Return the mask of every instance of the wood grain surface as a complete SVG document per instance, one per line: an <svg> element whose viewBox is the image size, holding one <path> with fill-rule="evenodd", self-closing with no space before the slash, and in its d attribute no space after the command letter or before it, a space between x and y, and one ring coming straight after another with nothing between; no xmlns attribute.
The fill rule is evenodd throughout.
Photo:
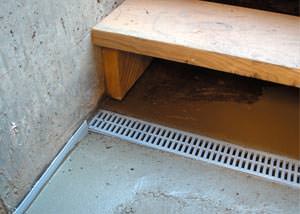
<svg viewBox="0 0 300 214"><path fill-rule="evenodd" d="M105 47L186 63L241 75L293 86L300 87L300 17L239 7L196 0L127 0L100 23L93 28L92 35L94 44Z"/></svg>
<svg viewBox="0 0 300 214"><path fill-rule="evenodd" d="M151 57L144 56L112 49L106 48L102 48L102 60L105 79L106 88L106 92L112 97L119 100L123 99L126 93L133 85L136 81L141 75L150 63L152 59Z"/></svg>

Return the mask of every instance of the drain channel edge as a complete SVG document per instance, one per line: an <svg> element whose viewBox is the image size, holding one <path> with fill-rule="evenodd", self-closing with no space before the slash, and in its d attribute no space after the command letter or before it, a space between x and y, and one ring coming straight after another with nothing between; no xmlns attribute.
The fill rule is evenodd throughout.
<svg viewBox="0 0 300 214"><path fill-rule="evenodd" d="M93 132L100 133L120 138L127 141L168 152L194 159L203 161L250 174L268 179L280 183L295 187L300 188L300 161L264 152L246 148L225 142L179 130L152 123L104 110L100 110L89 123L89 130Z"/></svg>

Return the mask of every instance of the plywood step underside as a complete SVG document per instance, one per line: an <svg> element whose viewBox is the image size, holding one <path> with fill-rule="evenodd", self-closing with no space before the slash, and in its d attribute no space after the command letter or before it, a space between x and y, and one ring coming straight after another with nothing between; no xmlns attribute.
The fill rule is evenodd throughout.
<svg viewBox="0 0 300 214"><path fill-rule="evenodd" d="M300 87L300 21L299 17L251 9L195 0L127 0L100 23L93 28L92 35L93 41L96 45L134 53L166 59L205 67L227 72L293 86Z"/></svg>

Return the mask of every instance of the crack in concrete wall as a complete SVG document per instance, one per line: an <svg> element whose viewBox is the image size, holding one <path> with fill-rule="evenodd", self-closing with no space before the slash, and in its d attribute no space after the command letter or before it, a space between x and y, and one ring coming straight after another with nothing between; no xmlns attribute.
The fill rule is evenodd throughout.
<svg viewBox="0 0 300 214"><path fill-rule="evenodd" d="M32 186L34 182L57 153L83 118L95 107L104 90L97 71L90 36L90 29L123 0L91 0L87 1L81 0L56 0L52 1L40 0L0 0L0 133L0 194L1 204L11 210L15 208Z"/></svg>

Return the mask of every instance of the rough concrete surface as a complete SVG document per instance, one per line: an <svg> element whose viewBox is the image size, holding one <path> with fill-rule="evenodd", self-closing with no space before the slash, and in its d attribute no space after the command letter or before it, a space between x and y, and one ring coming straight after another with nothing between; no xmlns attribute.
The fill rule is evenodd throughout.
<svg viewBox="0 0 300 214"><path fill-rule="evenodd" d="M99 74L96 70L92 45L90 39L90 30L102 17L110 12L122 0L14 0L0 0L0 194L1 202L10 210L16 206L28 191L43 170L54 157L77 126L95 106L103 91L103 86L100 82Z"/></svg>
<svg viewBox="0 0 300 214"><path fill-rule="evenodd" d="M285 214L298 213L300 207L299 203L300 195L299 190L291 188L227 169L144 147L113 138L91 133L79 145L65 161L28 210L26 214L37 214L47 212L48 214L65 213L101 213L128 214L132 213L141 214L154 214L158 213L167 214L188 214L199 213L203 214L224 213L269 213L273 214L280 213Z"/></svg>

